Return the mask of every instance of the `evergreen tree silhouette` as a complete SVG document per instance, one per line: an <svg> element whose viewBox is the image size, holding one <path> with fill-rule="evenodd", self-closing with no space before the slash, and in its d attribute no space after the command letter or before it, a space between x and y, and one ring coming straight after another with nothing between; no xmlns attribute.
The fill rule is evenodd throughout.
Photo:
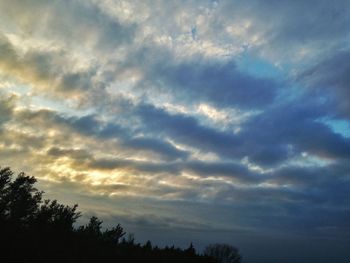
<svg viewBox="0 0 350 263"><path fill-rule="evenodd" d="M56 200L42 200L43 192L34 187L37 180L33 177L20 172L14 180L11 168L0 168L0 254L1 262L12 263L28 263L65 262L72 263L82 262L86 263L93 262L120 262L137 263L142 262L165 263L217 263L213 257L198 255L192 243L184 250L173 247L159 248L148 241L143 245L136 242L133 234L129 234L125 240L126 233L120 223L109 229L103 230L102 221L95 216L91 217L88 223L83 226L74 226L81 213L77 211L78 205L69 206L61 204Z"/></svg>
<svg viewBox="0 0 350 263"><path fill-rule="evenodd" d="M218 263L240 263L241 261L241 256L237 248L227 244L212 244L208 246L204 249L204 254L217 260Z"/></svg>

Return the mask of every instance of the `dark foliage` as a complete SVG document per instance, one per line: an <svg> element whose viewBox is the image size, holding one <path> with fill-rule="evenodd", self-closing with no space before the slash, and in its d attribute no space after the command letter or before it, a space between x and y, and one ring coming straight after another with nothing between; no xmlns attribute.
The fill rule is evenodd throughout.
<svg viewBox="0 0 350 263"><path fill-rule="evenodd" d="M218 263L240 263L241 261L241 256L239 253L237 248L227 244L214 244L207 246L205 249L204 254L217 260Z"/></svg>
<svg viewBox="0 0 350 263"><path fill-rule="evenodd" d="M1 262L38 262L122 262L141 262L170 263L175 262L190 263L212 263L216 262L213 258L197 254L192 244L186 249L171 247L160 248L152 246L150 240L143 245L135 243L132 234L126 240L124 229L118 224L113 228L102 231L102 222L96 217L92 217L87 225L74 228L74 224L81 214L77 210L77 204L71 207L60 204L55 200L42 200L43 193L35 188L36 179L21 173L14 179L12 171L8 168L0 169L0 252Z"/></svg>

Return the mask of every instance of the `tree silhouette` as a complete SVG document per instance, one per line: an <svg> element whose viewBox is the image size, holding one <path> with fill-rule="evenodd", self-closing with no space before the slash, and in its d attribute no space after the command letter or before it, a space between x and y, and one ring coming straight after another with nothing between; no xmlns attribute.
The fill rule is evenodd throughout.
<svg viewBox="0 0 350 263"><path fill-rule="evenodd" d="M77 204L72 207L66 206L58 203L57 200L49 201L51 200L45 200L43 204L37 212L36 215L36 222L40 226L45 226L54 228L61 231L73 231L73 225L80 216L81 214L78 212L76 210L78 206Z"/></svg>
<svg viewBox="0 0 350 263"><path fill-rule="evenodd" d="M24 225L28 224L32 221L35 216L41 202L42 198L42 192L37 190L34 186L37 180L33 177L27 176L23 173L20 173L14 181L12 181L12 177L13 173L9 168L5 168L0 171L0 186L1 192L0 201L1 207L0 214L3 220L8 220L14 223Z"/></svg>
<svg viewBox="0 0 350 263"><path fill-rule="evenodd" d="M196 254L196 252L192 242L191 241L190 245L185 251L188 255L192 256Z"/></svg>
<svg viewBox="0 0 350 263"><path fill-rule="evenodd" d="M204 251L204 254L217 260L218 263L240 263L241 261L241 257L237 248L227 244L214 244L207 246Z"/></svg>
<svg viewBox="0 0 350 263"><path fill-rule="evenodd" d="M212 257L197 254L192 242L188 248L183 250L179 248L171 247L160 248L153 246L149 240L144 246L136 242L133 234L129 234L126 240L124 237L126 233L120 224L108 229L103 230L101 220L93 215L85 226L75 226L76 221L81 215L77 210L77 205L69 206L61 204L56 200L42 200L43 192L35 188L36 178L20 173L14 180L12 170L8 168L0 169L0 252L1 262L31 263L62 262L74 263L81 262L120 262L137 263L141 262L168 263L213 263L218 262ZM226 262L240 262L238 261L221 261Z"/></svg>
<svg viewBox="0 0 350 263"><path fill-rule="evenodd" d="M0 169L0 219L3 220L5 219L8 212L8 205L9 199L8 197L9 185L11 181L13 173L9 168L3 168L5 169Z"/></svg>
<svg viewBox="0 0 350 263"><path fill-rule="evenodd" d="M90 219L89 223L85 226L80 228L80 232L81 231L85 233L90 236L93 236L97 238L101 237L102 233L101 232L101 226L103 222L98 219L97 217L93 216Z"/></svg>
<svg viewBox="0 0 350 263"><path fill-rule="evenodd" d="M118 244L121 238L126 234L120 224L117 224L116 226L111 229L106 229L102 234L104 239L111 242L115 244Z"/></svg>
<svg viewBox="0 0 350 263"><path fill-rule="evenodd" d="M147 250L152 250L153 246L152 248L152 244L150 240L149 240L144 244L143 248Z"/></svg>

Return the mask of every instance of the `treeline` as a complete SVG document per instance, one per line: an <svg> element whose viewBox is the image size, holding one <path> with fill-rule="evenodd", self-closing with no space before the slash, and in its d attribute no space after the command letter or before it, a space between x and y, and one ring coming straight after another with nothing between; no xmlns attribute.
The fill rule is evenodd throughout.
<svg viewBox="0 0 350 263"><path fill-rule="evenodd" d="M63 205L54 200L44 200L42 191L35 188L36 179L23 173L14 178L10 168L0 169L0 253L1 262L102 262L155 262L210 263L219 262L214 257L218 252L212 249L205 255L199 255L191 244L187 249L183 249L172 247L159 248L152 245L150 241L144 244L135 243L134 239L130 236L126 238L126 233L120 224L110 229L102 230L102 222L96 217L91 217L88 224L75 228L74 224L81 215L77 210L77 205L71 206ZM236 261L226 261L229 262L240 262L239 252L235 250Z"/></svg>

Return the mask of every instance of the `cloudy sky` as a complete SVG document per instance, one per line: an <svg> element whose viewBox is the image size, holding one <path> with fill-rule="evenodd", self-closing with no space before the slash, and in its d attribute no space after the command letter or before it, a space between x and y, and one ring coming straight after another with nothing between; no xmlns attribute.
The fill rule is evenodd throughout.
<svg viewBox="0 0 350 263"><path fill-rule="evenodd" d="M119 222L140 241L151 239L155 244L186 246L192 241L199 250L209 243L226 242L237 246L242 251L244 262L349 262L350 248L350 2L346 0L294 0L171 1L151 0L134 1L112 0L0 0L0 165L36 176L47 196L68 204L78 203L87 216L98 215L108 224Z"/></svg>

